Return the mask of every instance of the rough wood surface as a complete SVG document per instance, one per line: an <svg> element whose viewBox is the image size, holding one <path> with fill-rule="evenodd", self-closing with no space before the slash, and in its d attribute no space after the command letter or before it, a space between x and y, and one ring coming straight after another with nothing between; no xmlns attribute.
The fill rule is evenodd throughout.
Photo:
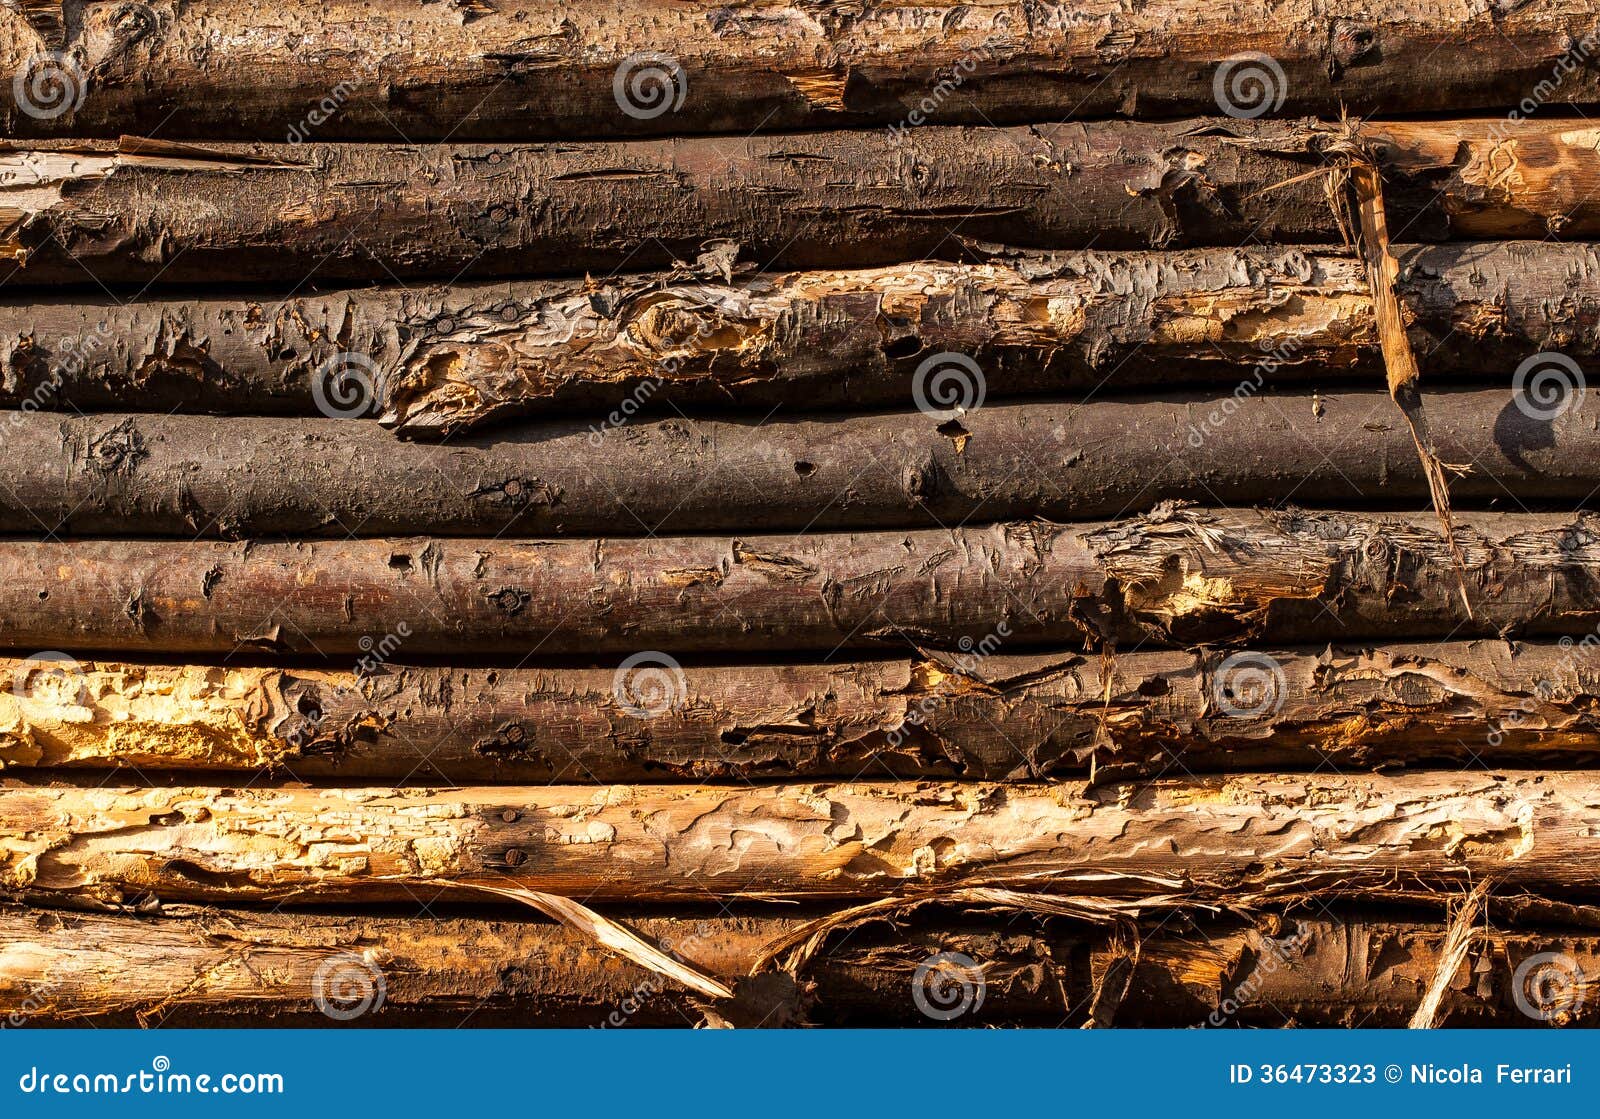
<svg viewBox="0 0 1600 1119"><path fill-rule="evenodd" d="M556 7L500 1L416 6L396 0L300 0L273 8L270 22L241 0L154 1L136 5L86 4L69 19L46 3L7 9L0 21L0 65L31 80L31 103L7 87L0 120L10 134L110 135L159 129L164 136L308 135L397 141L804 128L936 119L972 122L1215 111L1217 64L1243 51L1270 54L1281 72L1265 91L1235 90L1241 112L1279 102L1290 112L1410 112L1517 104L1537 88L1542 102L1600 101L1600 84L1584 61L1594 50L1592 9L1580 0L1486 6L1463 1L1369 0L1331 12L1307 0L1272 7L1174 0L1135 9L1113 3L919 3L884 6L585 0ZM54 92L29 63L41 49L66 52L72 88ZM638 54L656 55L659 82L626 63ZM637 110L625 113L617 94L619 67Z"/></svg>
<svg viewBox="0 0 1600 1119"><path fill-rule="evenodd" d="M971 256L994 242L1029 248L1142 248L1342 241L1320 177L1302 178L1341 131L1313 122L1216 119L1158 123L1109 121L1003 129L925 128L895 138L879 131L528 146L283 145L15 142L0 148L0 277L13 285L216 284L220 281L324 282L597 273L670 267L694 259L710 241L736 242L743 260L765 267L825 268ZM1360 134L1382 162L1394 239L1600 237L1600 131L1582 122L1497 119L1366 124Z"/></svg>
<svg viewBox="0 0 1600 1119"><path fill-rule="evenodd" d="M1162 773L1181 763L1184 770L1333 766L1340 770L1431 762L1588 765L1600 760L1600 649L1486 641L1359 649L1142 652L1122 655L924 656L824 665L764 665L668 669L649 690L644 679L599 669L504 670L386 667L374 673L95 662L0 661L0 766L131 770L148 777L171 771L262 772L310 780L373 780L448 784L950 775L989 780L1087 771Z"/></svg>
<svg viewBox="0 0 1600 1119"><path fill-rule="evenodd" d="M0 908L0 1019L16 1025L335 1025L317 1006L317 994L340 1015L368 1006L348 1020L354 1026L692 1026L703 1019L693 995L612 956L563 926L532 921L441 919L189 910L176 905L150 918ZM1105 934L1064 923L1010 922L1002 929L951 917L862 927L841 938L804 970L807 992L746 979L762 947L799 926L796 917L646 916L628 921L646 939L737 985L747 1025L791 1025L795 1010L817 1025L936 1024L919 1012L913 994L917 968L939 952L965 955L982 975L983 997L951 1021L960 1027L1028 1020L1039 1025L1081 1025L1107 966L1126 952ZM1438 965L1446 931L1440 924L1337 910L1333 916L1264 914L1253 922L1209 920L1192 927L1180 922L1141 938L1139 958L1114 1022L1124 1026L1309 1025L1404 1026ZM1600 976L1600 938L1557 930L1485 931L1467 964L1452 980L1444 1006L1444 1025L1538 1026L1545 1023L1518 1010L1516 970L1542 953L1562 952L1582 976ZM1564 1024L1591 1023L1600 1010L1593 997L1578 997Z"/></svg>
<svg viewBox="0 0 1600 1119"><path fill-rule="evenodd" d="M0 541L0 646L32 653L42 650L362 655L379 646L386 656L586 656L657 651L697 654L920 647L998 650L1030 645L1177 644L1254 640L1277 643L1427 637L1582 635L1600 627L1600 535L1590 514L1459 514L1457 537L1465 550L1466 600L1438 528L1428 517L1304 511L1214 511L1163 505L1144 517L1072 526L1035 522L940 530L729 538L711 536L517 541L425 538L257 543L150 541Z"/></svg>
<svg viewBox="0 0 1600 1119"><path fill-rule="evenodd" d="M637 421L602 433L595 425L549 423L431 444L396 441L377 426L346 421L134 415L68 417L0 412L0 532L28 535L221 537L531 536L918 528L1033 517L1065 522L1118 516L1163 498L1237 506L1299 504L1329 507L1426 507L1429 492L1403 419L1385 393L1264 393L1250 379L1245 393L1073 404L1029 403L950 413ZM1444 460L1472 468L1451 486L1454 503L1572 509L1600 490L1600 400L1595 394L1548 400L1502 390L1431 395L1426 406L1435 444Z"/></svg>
<svg viewBox="0 0 1600 1119"><path fill-rule="evenodd" d="M0 787L0 890L38 901L120 904L148 896L175 901L311 903L407 902L467 883L507 883L593 903L872 898L957 886L1241 900L1268 890L1377 890L1399 881L1440 888L1490 878L1502 887L1573 899L1599 897L1600 843L1592 834L1600 802L1600 774L1526 771L1353 776L1248 774L1107 784L870 783L724 787L701 785L463 787L454 789L17 787Z"/></svg>
<svg viewBox="0 0 1600 1119"><path fill-rule="evenodd" d="M1369 290L1358 263L1343 251L1303 246L1136 253L1009 253L981 263L922 262L876 269L706 277L644 274L601 280L463 284L446 287L378 287L266 300L225 297L118 300L95 292L0 304L0 401L33 409L123 411L134 398L148 411L373 415L408 435L446 432L521 413L586 412L589 416L732 406L755 410L908 405L922 364L940 353L960 353L978 364L989 400L1020 393L1105 391L1259 379L1269 385L1314 379L1324 390L1346 380L1382 381ZM1600 353L1600 256L1586 244L1513 242L1399 247L1400 294L1425 374L1501 381L1531 354L1556 350L1581 361Z"/></svg>

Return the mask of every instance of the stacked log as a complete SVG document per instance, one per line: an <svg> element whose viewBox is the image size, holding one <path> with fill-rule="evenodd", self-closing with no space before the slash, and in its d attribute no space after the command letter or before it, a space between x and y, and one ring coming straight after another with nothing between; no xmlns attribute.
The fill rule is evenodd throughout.
<svg viewBox="0 0 1600 1119"><path fill-rule="evenodd" d="M0 10L0 121L0 967L0 1021L60 1025L1570 1025L1600 1014L1600 520L1600 417L1582 372L1600 350L1600 134L1575 112L1600 101L1587 4L1417 6L1372 0L1333 19L1301 0L1256 19L1182 0L1141 10L1029 3L753 10L612 0L536 6L287 0L273 26L218 38L249 15L233 0Z"/></svg>

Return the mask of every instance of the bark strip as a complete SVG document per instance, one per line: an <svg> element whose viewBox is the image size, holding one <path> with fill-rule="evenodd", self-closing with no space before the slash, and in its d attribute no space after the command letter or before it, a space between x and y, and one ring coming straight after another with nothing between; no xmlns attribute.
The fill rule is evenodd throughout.
<svg viewBox="0 0 1600 1119"><path fill-rule="evenodd" d="M1247 901L1272 890L1380 892L1402 881L1437 888L1490 878L1503 887L1564 899L1600 897L1600 843L1592 833L1600 802L1600 775L1526 770L1377 776L1250 774L1092 786L1065 781L1044 785L907 783L770 786L532 786L408 789L0 787L0 889L39 902L121 905L145 898L199 902L350 903L407 902L467 883L511 885L598 903L877 898L969 885L1033 891Z"/></svg>
<svg viewBox="0 0 1600 1119"><path fill-rule="evenodd" d="M702 1020L701 999L604 954L576 933L547 923L205 910L176 906L149 918L0 908L0 1019L16 1025L328 1026L316 996L340 1015L369 1005L351 1021L358 1026L690 1026ZM1076 1026L1086 1018L1099 974L1120 953L1107 934L1063 923L1012 922L1002 931L951 917L862 927L814 960L803 975L809 991L746 977L761 948L800 923L785 917L645 916L628 922L646 938L738 985L736 1002L721 1013L744 1012L740 1024L931 1025L912 998L917 967L939 952L961 953L980 969L984 993L953 1024L975 1026L1021 1021ZM1139 958L1114 1023L1120 1026L1403 1026L1440 956L1445 930L1437 923L1338 909L1333 916L1266 913L1251 921L1177 922L1141 937ZM1483 932L1441 1002L1442 1025L1544 1026L1516 1001L1544 1013L1526 988L1542 953L1561 953L1571 964L1551 964L1542 974L1600 976L1600 938L1563 930L1520 930ZM1551 1005L1552 1024L1592 1024L1600 1008L1581 980L1568 1014Z"/></svg>
<svg viewBox="0 0 1600 1119"><path fill-rule="evenodd" d="M426 535L483 537L920 528L1037 516L1059 522L1111 517L1169 498L1240 506L1295 503L1331 507L1426 507L1429 490L1401 418L1383 393L1269 393L1249 375L1238 393L1147 400L991 405L959 416L908 410L885 415L638 420L616 429L551 422L433 444L396 441L374 425L341 421L139 415L73 416L0 412L0 532L25 535L243 538ZM1430 397L1435 443L1450 461L1473 464L1453 488L1458 501L1552 508L1577 508L1600 487L1600 393L1552 402L1504 389Z"/></svg>
<svg viewBox="0 0 1600 1119"><path fill-rule="evenodd" d="M685 267L711 242L732 242L743 261L767 268L855 267L928 258L971 259L996 243L1026 248L1144 248L1340 241L1321 183L1306 181L1260 193L1317 166L1345 131L1312 121L1206 119L1159 123L1099 122L991 129L917 128L900 137L874 131L533 146L337 144L188 146L149 141L9 143L0 150L0 280L27 285L367 282L376 276L461 278ZM1396 240L1600 238L1600 130L1570 121L1493 119L1367 124L1359 135L1381 164Z"/></svg>
<svg viewBox="0 0 1600 1119"><path fill-rule="evenodd" d="M443 288L368 288L275 300L217 298L120 302L92 293L0 306L0 402L31 409L122 411L136 398L147 411L383 415L403 435L446 433L521 413L584 412L626 421L643 411L734 406L765 412L779 405L829 408L910 403L918 367L936 353L959 352L979 364L989 400L1015 394L1212 384L1372 381L1382 370L1370 294L1358 262L1337 250L1303 246L1140 253L1009 253L975 264L925 262L874 269L713 277L642 275L602 280L464 284ZM1556 350L1581 361L1600 354L1600 255L1588 244L1515 242L1397 247L1399 297L1425 374L1501 381L1530 354ZM353 393L338 393L340 373L350 374Z"/></svg>
<svg viewBox="0 0 1600 1119"><path fill-rule="evenodd" d="M1600 534L1591 515L1464 514L1458 518L1470 593L1462 603L1445 543L1425 518L1311 511L1219 512L1163 504L1146 516L1114 523L1067 526L1036 522L948 530L778 536L504 541L428 538L296 542L287 544L154 541L0 542L0 646L21 650L356 655L380 648L383 661L420 656L585 656L665 651L690 654L923 647L994 650L1029 645L1189 645L1223 641L1308 642L1427 637L1582 635L1600 627Z"/></svg>
<svg viewBox="0 0 1600 1119"><path fill-rule="evenodd" d="M1152 5L1029 3L783 6L590 0L553 7L500 0L419 6L402 0L297 2L275 6L269 22L243 0L151 0L134 6L40 4L0 12L0 62L24 92L0 91L0 120L9 134L107 135L160 129L162 135L428 140L819 128L941 120L979 123L1118 114L1167 116L1216 111L1220 88L1241 111L1404 113L1516 105L1537 88L1543 103L1597 102L1593 8L1579 0L1493 5L1367 0L1332 12L1308 0L1246 10L1182 0ZM68 89L50 89L51 70L31 60L42 50L65 52ZM1274 67L1221 65L1243 51L1271 55Z"/></svg>
<svg viewBox="0 0 1600 1119"><path fill-rule="evenodd" d="M450 784L814 778L956 776L972 779L1034 778L1087 771L1158 774L1179 763L1189 772L1276 767L1392 768L1421 762L1586 765L1600 761L1600 647L1485 641L1360 649L1140 652L1111 658L1065 654L913 657L822 665L692 667L667 675L668 687L646 704L627 675L608 669L505 670L387 667L370 674L309 670L77 662L0 661L0 766L267 774L310 780L369 780Z"/></svg>

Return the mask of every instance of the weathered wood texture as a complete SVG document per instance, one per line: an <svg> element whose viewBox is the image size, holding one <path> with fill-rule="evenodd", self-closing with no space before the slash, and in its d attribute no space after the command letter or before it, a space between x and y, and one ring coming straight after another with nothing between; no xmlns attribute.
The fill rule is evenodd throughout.
<svg viewBox="0 0 1600 1119"><path fill-rule="evenodd" d="M122 411L136 398L147 411L363 416L377 413L405 435L447 432L522 413L587 412L591 417L690 408L859 407L912 401L918 367L940 353L960 353L978 364L989 400L1021 393L1146 389L1258 379L1269 385L1315 379L1324 390L1348 379L1378 384L1382 376L1367 282L1357 262L1340 251L1304 246L1138 253L1015 253L980 264L922 262L878 269L738 276L734 281L655 274L601 280L465 284L442 288L371 288L279 299L119 300L93 293L0 304L0 401L33 409ZM1528 355L1554 350L1583 361L1600 353L1600 256L1587 244L1513 242L1400 247L1400 293L1425 374L1503 382Z"/></svg>
<svg viewBox="0 0 1600 1119"><path fill-rule="evenodd" d="M1462 514L1456 519L1466 565L1466 602L1447 548L1431 518L1300 511L1211 511L1162 505L1149 515L1114 523L1062 526L1041 522L943 530L743 538L693 537L511 541L406 538L277 544L162 541L0 541L0 646L22 650L355 654L383 645L387 659L428 655L589 656L657 650L711 654L883 647L1011 648L1030 645L1177 644L1254 640L1279 643L1376 638L1580 635L1600 627L1600 534L1591 515Z"/></svg>
<svg viewBox="0 0 1600 1119"><path fill-rule="evenodd" d="M1101 784L882 783L723 787L702 785L464 787L453 789L16 787L0 787L0 890L40 902L119 904L145 897L200 902L369 903L452 895L451 884L508 883L594 903L873 898L959 885L1138 896L1176 891L1189 898L1243 899L1265 890L1382 890L1404 880L1424 889L1491 878L1503 888L1576 899L1600 897L1599 776L1591 772L1477 771L1404 776L1239 775Z"/></svg>
<svg viewBox="0 0 1600 1119"><path fill-rule="evenodd" d="M1338 242L1342 237L1319 177L1260 193L1324 164L1323 150L1341 133L1315 122L1218 119L1163 123L1097 122L1008 129L926 128L896 138L879 131L528 146L244 145L175 146L144 141L10 144L0 151L0 218L5 218L0 276L12 284L71 285L267 281L289 284L435 276L445 279L661 268L693 259L710 240L736 241L743 259L765 267L828 268L936 258L963 259L996 242L1028 248L1173 248L1258 242ZM1360 131L1381 162L1396 241L1600 236L1600 131L1567 121L1497 119L1367 124Z"/></svg>
<svg viewBox="0 0 1600 1119"><path fill-rule="evenodd" d="M355 1026L690 1026L703 1018L694 995L606 953L565 927L533 921L440 919L188 910L176 905L160 916L138 917L3 908L0 918L0 1019L16 1025L338 1025L318 1009L317 995L333 1008ZM791 1025L796 1010L818 1025L936 1025L918 1011L913 995L917 967L939 952L963 954L982 970L983 997L951 1023L971 1027L1017 1021L1073 1026L1085 1021L1098 981L1126 949L1099 932L1063 923L1008 922L1003 929L950 918L864 926L840 938L801 973L814 988L803 995L774 980L747 980L761 949L801 924L795 917L641 917L628 922L642 937L736 985L750 1024ZM1127 1026L1267 1025L1403 1026L1439 966L1446 931L1439 924L1348 911L1334 916L1264 915L1255 923L1211 919L1191 928L1180 921L1142 938L1137 963L1113 1023ZM1446 992L1444 1025L1543 1026L1517 1007L1517 968L1543 952L1562 952L1582 976L1600 976L1600 937L1560 931L1486 931ZM1600 1009L1591 992L1575 998L1564 1024L1592 1023Z"/></svg>
<svg viewBox="0 0 1600 1119"><path fill-rule="evenodd" d="M159 129L164 136L317 136L407 141L796 128L895 123L918 111L922 118L970 122L1215 111L1218 63L1246 50L1270 54L1281 71L1264 90L1234 89L1240 111L1280 104L1290 112L1409 112L1515 105L1538 90L1540 103L1600 101L1600 84L1584 61L1594 52L1592 8L1578 0L1509 5L1373 0L1341 7L1337 18L1308 0L1271 8L1175 0L1134 10L1114 3L1031 3L784 6L601 0L551 6L502 2L418 7L398 1L302 0L275 8L270 23L240 0L154 1L137 5L86 4L68 20L40 5L6 11L0 23L0 65L32 81L26 94L3 91L3 127L10 134L108 135ZM68 53L72 86L54 92L28 62L41 49ZM658 56L659 82L627 62L641 52ZM626 113L617 93L619 67L635 107Z"/></svg>
<svg viewBox="0 0 1600 1119"><path fill-rule="evenodd" d="M1340 770L1431 761L1575 765L1600 761L1600 649L1483 641L1361 649L1144 652L1124 655L926 656L824 665L693 667L647 679L600 669L503 670L387 667L372 675L311 670L0 660L0 766L136 770L147 777L170 771L263 772L305 779L440 783L624 781L946 775L997 780L1097 770L1161 773L1180 762L1184 770L1334 766Z"/></svg>
<svg viewBox="0 0 1600 1119"><path fill-rule="evenodd" d="M0 413L0 532L27 535L221 537L531 536L918 528L1033 517L1064 521L1112 517L1171 498L1216 504L1426 508L1429 492L1403 417L1385 392L1265 394L1247 373L1244 392L1168 399L992 405L960 415L912 410L889 415L640 420L618 430L554 422L436 445L398 441L374 425L332 420ZM1439 455L1471 469L1451 486L1455 504L1573 509L1600 489L1600 394L1576 394L1550 399L1504 390L1430 395L1426 410Z"/></svg>

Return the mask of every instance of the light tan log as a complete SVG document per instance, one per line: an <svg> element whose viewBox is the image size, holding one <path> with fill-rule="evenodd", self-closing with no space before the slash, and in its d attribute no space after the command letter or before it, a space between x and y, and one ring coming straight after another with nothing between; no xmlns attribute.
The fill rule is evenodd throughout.
<svg viewBox="0 0 1600 1119"><path fill-rule="evenodd" d="M174 908L158 916L139 917L0 909L0 1021L12 1025L144 1025L461 1026L689 1026L702 1020L702 1007L682 989L607 953L563 926L529 921L408 918ZM952 1021L960 1027L1023 1021L1051 1025L1081 1025L1106 967L1126 952L1097 930L1059 922L1047 928L1006 914L985 924L967 917L870 924L839 935L801 973L815 987L806 995L774 975L753 984L746 978L761 949L801 924L799 918L702 915L629 919L644 938L735 985L739 999L716 1010L741 1025L932 1025L912 998L917 967L939 952L964 954L982 977L984 997ZM1311 1025L1404 1026L1438 967L1446 930L1438 923L1336 909L1333 916L1264 913L1254 922L1203 920L1194 928L1178 920L1141 937L1139 960L1112 1024L1123 1026ZM1561 931L1493 929L1484 933L1448 987L1442 1025L1535 1026L1592 1022L1600 1010L1591 985L1600 972L1600 937ZM1528 983L1547 952L1549 978L1582 977L1577 987L1546 992L1571 1001L1541 1005ZM1531 1017L1516 1003L1518 968Z"/></svg>
<svg viewBox="0 0 1600 1119"><path fill-rule="evenodd" d="M1491 879L1502 887L1561 897L1600 897L1600 774L1472 770L1404 776L1244 775L1089 786L1072 781L1040 786L920 783L707 786L471 787L454 789L6 787L0 790L0 889L40 901L123 904L150 895L167 900L288 903L405 901L467 883L512 883L589 902L873 898L971 884L1074 893L1165 894L1246 900L1267 889L1380 891L1402 881L1437 887Z"/></svg>
<svg viewBox="0 0 1600 1119"><path fill-rule="evenodd" d="M1600 761L1600 648L1484 641L1359 649L1141 652L1121 655L932 655L827 664L700 667L650 671L381 667L371 673L95 662L0 660L0 766L278 774L304 779L442 783L736 779L949 775L975 779L1026 778L1112 767L1148 773L1284 767L1391 768L1422 762L1584 765Z"/></svg>
<svg viewBox="0 0 1600 1119"><path fill-rule="evenodd" d="M312 283L577 275L656 269L730 277L733 265L815 269L990 256L1003 247L1129 249L1268 243L1343 243L1318 170L1345 136L1342 127L1323 123L1209 118L1165 123L1106 121L1009 129L916 129L901 137L876 131L548 145L233 144L177 145L147 141L0 144L0 276L10 287L178 284L271 283L285 297ZM1600 239L1600 129L1564 120L1489 119L1364 124L1359 135L1381 163L1393 237L1400 242L1470 238ZM349 351L354 321L338 323L333 344ZM653 325L671 333L675 324L662 312ZM550 319L544 327L559 336L566 324Z"/></svg>
<svg viewBox="0 0 1600 1119"><path fill-rule="evenodd" d="M806 128L940 119L973 122L1216 111L1218 85L1231 89L1240 111L1411 112L1600 99L1592 68L1594 13L1580 0L1494 5L1368 0L1329 11L1307 0L1261 8L1176 0L1135 8L1110 2L1029 4L1016 0L970 5L935 1L887 6L734 6L703 0L664 5L643 0L582 0L554 6L506 0L419 6L401 0L294 2L273 7L270 22L243 0L153 0L135 5L30 3L7 9L0 24L0 66L22 80L4 90L3 126L9 134L114 135L160 128L163 135L426 140ZM1276 74L1258 66L1264 89L1217 65L1242 51L1270 54ZM53 69L29 62L42 50L68 55Z"/></svg>
<svg viewBox="0 0 1600 1119"><path fill-rule="evenodd" d="M1297 642L1490 635L1582 635L1600 629L1600 534L1591 515L1457 514L1468 599L1433 517L1299 511L1222 512L1162 505L1148 515L1109 525L1010 524L946 530L728 538L704 536L582 540L378 539L275 544L124 540L52 542L0 541L0 645L28 653L110 651L364 655L377 646L385 662L426 655L583 656L664 652L674 655L905 647L995 651L1035 646Z"/></svg>

